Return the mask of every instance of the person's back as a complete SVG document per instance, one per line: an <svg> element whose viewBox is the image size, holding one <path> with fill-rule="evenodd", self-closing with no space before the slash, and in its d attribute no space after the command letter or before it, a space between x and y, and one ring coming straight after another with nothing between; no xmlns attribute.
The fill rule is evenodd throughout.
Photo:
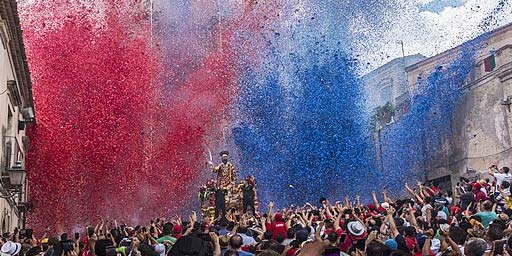
<svg viewBox="0 0 512 256"><path fill-rule="evenodd" d="M509 168L507 167L503 167L502 169L502 173L493 173L493 175L496 179L496 184L498 187L501 186L504 181L511 183L512 181L512 176L509 172Z"/></svg>
<svg viewBox="0 0 512 256"><path fill-rule="evenodd" d="M465 190L465 193L461 194L460 198L461 208L462 210L466 210L470 203L475 201L475 196L473 192L472 193L472 188L470 184Z"/></svg>
<svg viewBox="0 0 512 256"><path fill-rule="evenodd" d="M482 226L483 224L484 228L488 228L489 224L498 217L494 211L492 211L493 205L493 203L489 201L485 201L483 205L482 204L484 211L476 214L474 215L480 217L482 221Z"/></svg>
<svg viewBox="0 0 512 256"><path fill-rule="evenodd" d="M272 232L273 236L272 235L272 239L276 239L276 237L280 234L286 237L287 233L287 227L281 214L280 213L276 213L275 215L275 219L267 229Z"/></svg>
<svg viewBox="0 0 512 256"><path fill-rule="evenodd" d="M474 191L475 195L475 201L478 202L482 202L488 200L488 198L485 194L484 192L479 189L480 190Z"/></svg>
<svg viewBox="0 0 512 256"><path fill-rule="evenodd" d="M238 234L242 237L243 243L243 245L248 245L255 244L256 242L254 238L250 236L247 235L247 231L248 231L247 227L240 227L238 230Z"/></svg>

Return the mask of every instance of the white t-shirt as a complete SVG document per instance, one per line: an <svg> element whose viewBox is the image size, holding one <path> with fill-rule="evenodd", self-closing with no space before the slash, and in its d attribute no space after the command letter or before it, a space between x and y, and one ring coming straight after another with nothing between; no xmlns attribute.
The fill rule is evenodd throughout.
<svg viewBox="0 0 512 256"><path fill-rule="evenodd" d="M430 204L426 204L421 208L422 216L422 217L426 219L427 217L427 211L428 209L432 210L433 208Z"/></svg>
<svg viewBox="0 0 512 256"><path fill-rule="evenodd" d="M496 178L496 185L500 187L503 181L507 181L507 182L511 183L512 179L512 175L508 173L494 173L494 177Z"/></svg>

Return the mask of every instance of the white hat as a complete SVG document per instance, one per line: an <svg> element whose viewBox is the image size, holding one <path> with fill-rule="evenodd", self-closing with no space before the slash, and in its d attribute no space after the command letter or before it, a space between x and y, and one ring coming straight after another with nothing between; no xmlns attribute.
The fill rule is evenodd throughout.
<svg viewBox="0 0 512 256"><path fill-rule="evenodd" d="M353 235L355 236L359 236L363 235L365 231L365 227L358 221L352 221L347 224L348 231Z"/></svg>
<svg viewBox="0 0 512 256"><path fill-rule="evenodd" d="M20 252L21 248L21 244L12 242L13 241L7 241L1 248L1 252L9 255L13 256L17 255Z"/></svg>
<svg viewBox="0 0 512 256"><path fill-rule="evenodd" d="M159 244L155 245L155 251L159 254L161 255L159 256L164 256L166 253L166 248L164 244Z"/></svg>
<svg viewBox="0 0 512 256"><path fill-rule="evenodd" d="M388 209L390 207L389 203L385 202L383 202L382 204L381 202L381 207L385 209Z"/></svg>

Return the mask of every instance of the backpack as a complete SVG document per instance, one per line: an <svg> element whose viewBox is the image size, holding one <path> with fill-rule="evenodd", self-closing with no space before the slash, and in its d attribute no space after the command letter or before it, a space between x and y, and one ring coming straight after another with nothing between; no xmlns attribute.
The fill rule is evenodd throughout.
<svg viewBox="0 0 512 256"><path fill-rule="evenodd" d="M208 248L209 247L209 243L198 237L191 235L187 236L179 238L168 254L168 256L210 256Z"/></svg>

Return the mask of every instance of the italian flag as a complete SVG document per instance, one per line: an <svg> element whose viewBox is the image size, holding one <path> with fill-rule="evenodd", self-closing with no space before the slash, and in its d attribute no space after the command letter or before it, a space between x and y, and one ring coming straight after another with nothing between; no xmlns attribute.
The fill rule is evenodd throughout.
<svg viewBox="0 0 512 256"><path fill-rule="evenodd" d="M493 71L496 66L495 57L494 53L493 52L490 56L485 59L484 58L484 62L485 72L489 72Z"/></svg>

